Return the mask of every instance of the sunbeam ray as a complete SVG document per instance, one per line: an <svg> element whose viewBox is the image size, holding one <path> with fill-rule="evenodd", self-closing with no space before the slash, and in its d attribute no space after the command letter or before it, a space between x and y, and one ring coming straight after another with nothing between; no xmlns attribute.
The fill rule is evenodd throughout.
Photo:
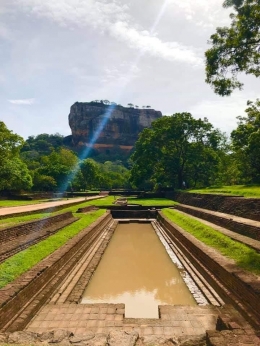
<svg viewBox="0 0 260 346"><path fill-rule="evenodd" d="M107 109L102 120L99 125L92 137L88 143L88 145L84 151L80 154L79 159L81 161L87 158L89 155L100 134L103 130L108 122L115 108L115 105L110 105ZM142 57L146 53L140 52L137 56L135 60L129 65L129 69L125 76L126 81L120 89L120 91L117 96L117 100L120 102L125 91L125 90L131 81L133 77L133 72L139 64ZM165 0L155 20L153 25L150 30L150 35L153 35L161 20L164 14L168 4L170 0ZM75 167L74 171L70 174L68 178L60 188L61 192L65 192L68 188L68 187L75 177L77 173L80 168L80 164Z"/></svg>

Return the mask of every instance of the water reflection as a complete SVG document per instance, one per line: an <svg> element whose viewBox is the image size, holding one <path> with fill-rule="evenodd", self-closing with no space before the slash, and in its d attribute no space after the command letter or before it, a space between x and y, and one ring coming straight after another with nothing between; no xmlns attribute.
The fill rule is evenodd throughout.
<svg viewBox="0 0 260 346"><path fill-rule="evenodd" d="M131 223L129 224L119 224L111 241L98 267L83 296L82 303L125 303L126 307L126 317L138 317L147 318L158 317L158 305L163 304L192 305L196 305L195 301L183 280L178 269L172 262L155 232L150 224L145 224Z"/></svg>

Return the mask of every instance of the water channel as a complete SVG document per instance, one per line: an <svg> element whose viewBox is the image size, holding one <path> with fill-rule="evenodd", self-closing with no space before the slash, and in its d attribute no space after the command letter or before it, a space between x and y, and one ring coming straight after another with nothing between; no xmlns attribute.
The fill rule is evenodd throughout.
<svg viewBox="0 0 260 346"><path fill-rule="evenodd" d="M171 305L197 305L192 295L183 280L178 269L171 260L164 247L150 223L141 223L134 222L130 223L119 223L111 240L89 284L86 289L83 297L81 303L125 303L125 317L140 318L158 318L158 305L170 304Z"/></svg>

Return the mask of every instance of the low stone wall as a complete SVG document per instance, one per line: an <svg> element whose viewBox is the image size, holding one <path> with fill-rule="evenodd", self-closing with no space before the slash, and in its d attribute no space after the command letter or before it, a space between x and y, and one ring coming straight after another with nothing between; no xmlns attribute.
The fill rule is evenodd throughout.
<svg viewBox="0 0 260 346"><path fill-rule="evenodd" d="M226 305L221 312L221 309L218 317L216 326L216 330L208 330L206 333L206 340L207 346L215 346L219 345L223 346L236 345L249 345L260 346L260 340L256 333L247 322L243 319L241 315L230 306Z"/></svg>
<svg viewBox="0 0 260 346"><path fill-rule="evenodd" d="M12 322L8 328L9 331L22 330L32 317L48 299L50 295L58 285L61 280L75 264L79 259L75 257L75 255L81 247L88 244L88 240L93 234L104 226L111 218L110 214L106 213L90 226L71 239L64 245L49 256L36 265L30 270L22 275L16 280L0 290L0 330L4 328L8 322ZM30 311L25 313L20 314L21 309L33 299L33 301L30 307ZM47 291L40 295L41 291L47 286ZM15 323L11 321L15 318Z"/></svg>
<svg viewBox="0 0 260 346"><path fill-rule="evenodd" d="M222 195L208 194L203 194L187 193L181 192L179 193L174 193L173 198L176 201L183 204L186 204L198 207L231 214L258 221L260 221L260 212L259 214L260 206L260 199L226 196Z"/></svg>
<svg viewBox="0 0 260 346"><path fill-rule="evenodd" d="M17 238L18 237L30 234L51 226L64 220L73 218L73 216L72 212L68 212L54 216L48 217L42 219L29 222L20 224L19 225L10 227L0 230L0 244Z"/></svg>
<svg viewBox="0 0 260 346"><path fill-rule="evenodd" d="M260 283L258 278L254 275L244 271L236 266L233 261L226 258L217 251L207 246L175 224L165 218L163 214L159 211L158 216L158 220L165 229L167 233L175 242L193 264L217 291L226 302L231 302L255 327L260 328Z"/></svg>
<svg viewBox="0 0 260 346"><path fill-rule="evenodd" d="M178 210L188 213L192 215L216 224L218 225L226 228L242 235L252 238L256 240L260 240L260 228L256 226L253 226L242 223L235 221L230 218L221 217L217 215L212 214L206 211L192 209L187 206L183 205L177 205L174 207Z"/></svg>
<svg viewBox="0 0 260 346"><path fill-rule="evenodd" d="M89 212L93 210L98 210L99 208L95 206L85 206L87 207L79 208L77 211L77 213L84 213Z"/></svg>

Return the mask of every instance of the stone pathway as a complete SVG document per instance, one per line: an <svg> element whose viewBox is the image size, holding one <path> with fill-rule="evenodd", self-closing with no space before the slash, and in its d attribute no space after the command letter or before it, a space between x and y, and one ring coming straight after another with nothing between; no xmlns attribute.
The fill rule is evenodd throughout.
<svg viewBox="0 0 260 346"><path fill-rule="evenodd" d="M125 318L125 308L124 304L63 304L58 305L50 304L43 307L41 310L29 324L26 329L28 331L41 333L57 329L62 329L69 330L76 334L83 334L87 332L92 332L95 334L107 334L112 331L137 332L141 337L154 335L166 339L172 336L179 337L184 336L190 336L194 337L205 334L206 330L215 330L217 318L219 312L218 308L211 306L197 306L193 307L187 306L159 306L159 319L145 319Z"/></svg>
<svg viewBox="0 0 260 346"><path fill-rule="evenodd" d="M45 202L37 204L34 204L23 206L10 207L0 208L0 216L12 214L18 214L20 213L33 211L56 207L59 206L69 204L75 202L81 202L88 201L101 198L104 198L104 196L92 196L94 197L82 198L83 197L77 198L71 198L67 200L61 201Z"/></svg>

